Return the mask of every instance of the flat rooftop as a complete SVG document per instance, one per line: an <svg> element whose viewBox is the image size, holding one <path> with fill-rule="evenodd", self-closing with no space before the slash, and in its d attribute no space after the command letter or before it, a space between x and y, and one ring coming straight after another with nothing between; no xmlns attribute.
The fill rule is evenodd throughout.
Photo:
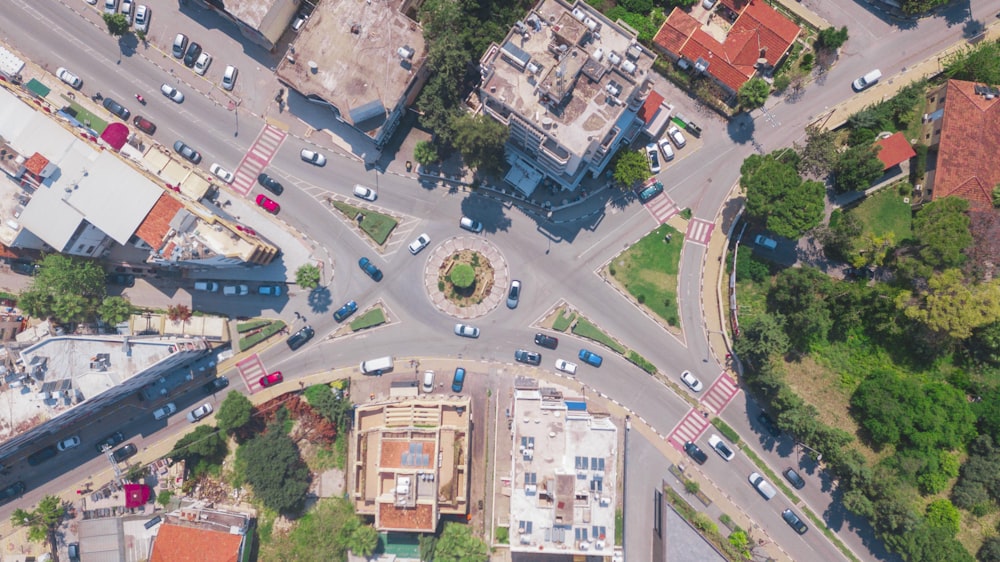
<svg viewBox="0 0 1000 562"><path fill-rule="evenodd" d="M481 66L492 70L482 83L481 92L486 99L494 98L524 118L533 122L575 154L583 154L594 140L600 141L611 131L627 108L627 98L637 86L643 82L656 56L640 46L632 35L580 0L571 5L558 0L544 0L514 27L501 45L495 45L480 59Z"/></svg>
<svg viewBox="0 0 1000 562"><path fill-rule="evenodd" d="M320 2L293 43L295 64L284 58L277 68L278 77L305 95L321 98L336 107L344 121L371 135L380 127L405 94L425 56L425 47L420 25L399 11L403 0L373 1ZM316 64L315 72L310 67L310 62Z"/></svg>
<svg viewBox="0 0 1000 562"><path fill-rule="evenodd" d="M613 551L617 478L617 429L608 415L589 413L584 398L563 395L561 390L550 388L519 388L515 390L513 417L513 479L511 485L510 543L512 551L530 552L551 551L566 555L575 554L611 555Z"/></svg>

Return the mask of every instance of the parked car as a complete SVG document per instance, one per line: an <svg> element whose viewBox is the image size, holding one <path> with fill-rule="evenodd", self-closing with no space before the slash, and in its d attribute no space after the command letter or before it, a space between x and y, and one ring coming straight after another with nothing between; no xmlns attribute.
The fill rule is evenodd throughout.
<svg viewBox="0 0 1000 562"><path fill-rule="evenodd" d="M280 371L276 371L259 378L259 384L263 387L268 387L283 382L283 376Z"/></svg>
<svg viewBox="0 0 1000 562"><path fill-rule="evenodd" d="M234 174L221 166L217 163L213 163L210 167L210 172L222 181L226 183L231 183L234 179Z"/></svg>
<svg viewBox="0 0 1000 562"><path fill-rule="evenodd" d="M280 205L263 194L259 194L256 198L256 204L260 207L269 212L273 214L277 214L280 210Z"/></svg>
<svg viewBox="0 0 1000 562"><path fill-rule="evenodd" d="M557 359L555 363L555 368L560 371L564 372L571 375L576 375L577 366L575 363L569 362L563 359Z"/></svg>
<svg viewBox="0 0 1000 562"><path fill-rule="evenodd" d="M116 13L117 9L117 4L118 0L105 0L104 5L104 13L112 15Z"/></svg>
<svg viewBox="0 0 1000 562"><path fill-rule="evenodd" d="M135 284L135 275L123 273L111 273L106 275L106 284L113 285L121 285L127 287L133 287Z"/></svg>
<svg viewBox="0 0 1000 562"><path fill-rule="evenodd" d="M183 157L193 163L196 164L200 163L202 158L201 154L186 144L182 141L178 140L173 145L175 151Z"/></svg>
<svg viewBox="0 0 1000 562"><path fill-rule="evenodd" d="M540 333L536 333L534 337L534 343L542 347L550 349L556 349L558 345L558 340L557 338Z"/></svg>
<svg viewBox="0 0 1000 562"><path fill-rule="evenodd" d="M776 250L777 243L775 240L764 235L757 235L754 241L756 245L760 246L769 250Z"/></svg>
<svg viewBox="0 0 1000 562"><path fill-rule="evenodd" d="M192 42L188 47L183 58L183 62L187 67L191 68L195 63L202 52L202 47L197 42Z"/></svg>
<svg viewBox="0 0 1000 562"><path fill-rule="evenodd" d="M206 52L202 52L199 56L194 65L194 70L197 74L202 76L206 73L208 68L211 64L213 60L212 55Z"/></svg>
<svg viewBox="0 0 1000 562"><path fill-rule="evenodd" d="M153 135L157 128L155 124L145 118L141 116L136 116L133 120L133 124L136 128L145 133L149 135Z"/></svg>
<svg viewBox="0 0 1000 562"><path fill-rule="evenodd" d="M377 200L377 193L370 188L360 185L355 184L353 191L354 195L364 200L373 201Z"/></svg>
<svg viewBox="0 0 1000 562"><path fill-rule="evenodd" d="M455 371L451 388L452 388L452 391L457 393L462 392L466 375L465 369L461 367L457 367Z"/></svg>
<svg viewBox="0 0 1000 562"><path fill-rule="evenodd" d="M515 359L520 362L532 365L539 365L542 357L540 353L521 349L515 350Z"/></svg>
<svg viewBox="0 0 1000 562"><path fill-rule="evenodd" d="M292 351L297 350L310 340L314 335L315 332L311 326L305 326L291 336L286 340L287 344Z"/></svg>
<svg viewBox="0 0 1000 562"><path fill-rule="evenodd" d="M22 495L26 489L26 487L23 482L17 481L19 482L14 483L0 491L0 505L4 504Z"/></svg>
<svg viewBox="0 0 1000 562"><path fill-rule="evenodd" d="M580 350L578 356L580 360L595 367L600 367L603 362L603 358L599 355L588 350L584 348Z"/></svg>
<svg viewBox="0 0 1000 562"><path fill-rule="evenodd" d="M62 81L75 89L79 89L82 85L83 81L76 75L69 71L65 68L59 67L56 72L56 76Z"/></svg>
<svg viewBox="0 0 1000 562"><path fill-rule="evenodd" d="M237 285L228 285L223 287L223 296L245 296L249 294L249 290L248 285L244 284Z"/></svg>
<svg viewBox="0 0 1000 562"><path fill-rule="evenodd" d="M341 307L334 313L334 318L338 323L341 322L352 315L357 311L358 307L356 301L351 300L346 303Z"/></svg>
<svg viewBox="0 0 1000 562"><path fill-rule="evenodd" d="M120 13L125 16L127 21L131 24L132 20L133 12L133 0L121 0Z"/></svg>
<svg viewBox="0 0 1000 562"><path fill-rule="evenodd" d="M217 292L219 288L219 284L217 282L205 281L200 281L195 283L193 288L197 291L212 292Z"/></svg>
<svg viewBox="0 0 1000 562"><path fill-rule="evenodd" d="M161 420L173 414L177 411L177 406L173 403L169 403L158 409L154 410L153 414L155 420Z"/></svg>
<svg viewBox="0 0 1000 562"><path fill-rule="evenodd" d="M151 10L145 5L138 5L135 12L134 25L135 31L144 33L148 33L149 21L151 17Z"/></svg>
<svg viewBox="0 0 1000 562"><path fill-rule="evenodd" d="M122 119L127 121L131 114L131 112L112 98L106 97L103 102L103 105L108 111Z"/></svg>
<svg viewBox="0 0 1000 562"><path fill-rule="evenodd" d="M115 462L119 463L123 462L137 453L137 448L133 443L129 443L111 453Z"/></svg>
<svg viewBox="0 0 1000 562"><path fill-rule="evenodd" d="M96 443L95 447L98 452L102 454L104 446L113 447L124 441L125 437L121 431L116 431Z"/></svg>
<svg viewBox="0 0 1000 562"><path fill-rule="evenodd" d="M80 436L72 436L61 441L57 445L57 449L60 451L66 451L75 448L80 445L81 441Z"/></svg>
<svg viewBox="0 0 1000 562"><path fill-rule="evenodd" d="M731 448L716 434L712 434L709 438L708 443L721 457L728 461L732 460L734 458L735 454Z"/></svg>
<svg viewBox="0 0 1000 562"><path fill-rule="evenodd" d="M707 456L694 442L689 441L684 444L684 449L687 454L694 460L699 464L704 464L707 460Z"/></svg>
<svg viewBox="0 0 1000 562"><path fill-rule="evenodd" d="M471 338L478 338L480 334L480 330L477 328L468 324L456 323L454 327L454 332L456 335Z"/></svg>
<svg viewBox="0 0 1000 562"><path fill-rule="evenodd" d="M668 138L662 138L658 143L659 147L663 154L665 161L669 161L674 160L675 154Z"/></svg>
<svg viewBox="0 0 1000 562"><path fill-rule="evenodd" d="M218 376L220 377L215 378L209 382L203 385L203 389L206 393L213 394L225 388L229 385L229 381L227 377L223 376Z"/></svg>
<svg viewBox="0 0 1000 562"><path fill-rule="evenodd" d="M265 296L271 296L278 297L284 294L284 286L279 284L266 284L259 286L257 291L258 295Z"/></svg>
<svg viewBox="0 0 1000 562"><path fill-rule="evenodd" d="M383 274L379 268L372 263L366 256L359 259L359 267L375 281L378 282L382 280Z"/></svg>
<svg viewBox="0 0 1000 562"><path fill-rule="evenodd" d="M767 413L762 411L757 417L757 419L772 436L776 438L781 436L781 432L776 423Z"/></svg>
<svg viewBox="0 0 1000 562"><path fill-rule="evenodd" d="M881 70L875 69L856 79L852 84L853 89L858 92L868 88L874 84L882 77Z"/></svg>
<svg viewBox="0 0 1000 562"><path fill-rule="evenodd" d="M427 370L424 374L422 379L421 390L426 393L432 392L434 388L434 384L435 374L433 370Z"/></svg>
<svg viewBox="0 0 1000 562"><path fill-rule="evenodd" d="M807 532L808 528L804 522L799 517L793 513L791 509L785 509L782 513L782 517L786 522L791 527L799 534L801 535Z"/></svg>
<svg viewBox="0 0 1000 562"><path fill-rule="evenodd" d="M283 192L283 186L278 182L265 173L258 174L257 180L259 184L276 195L281 195Z"/></svg>
<svg viewBox="0 0 1000 562"><path fill-rule="evenodd" d="M198 421L212 413L213 409L210 403L205 403L187 414L187 418L189 422L194 423Z"/></svg>
<svg viewBox="0 0 1000 562"><path fill-rule="evenodd" d="M483 229L483 225L479 222L472 219L468 217L463 216L460 220L460 227L471 232L476 233L480 233Z"/></svg>
<svg viewBox="0 0 1000 562"><path fill-rule="evenodd" d="M791 483L794 488L799 489L804 488L806 484L803 478L793 468L789 467L784 471L782 473L785 478Z"/></svg>
<svg viewBox="0 0 1000 562"><path fill-rule="evenodd" d="M430 238L428 234L424 233L417 237L414 241L409 244L408 248L411 254L416 255L430 243Z"/></svg>
<svg viewBox="0 0 1000 562"><path fill-rule="evenodd" d="M662 182L657 181L651 184L646 186L638 192L638 198L641 203L645 203L656 197L658 195L663 192L664 187Z"/></svg>
<svg viewBox="0 0 1000 562"><path fill-rule="evenodd" d="M175 37L172 48L172 55L178 59L182 59L186 50L188 42L188 38L183 33L178 33Z"/></svg>
<svg viewBox="0 0 1000 562"><path fill-rule="evenodd" d="M680 379L689 387L696 392L700 392L703 388L702 382L695 377L693 375L689 370L686 370L680 375Z"/></svg>
<svg viewBox="0 0 1000 562"><path fill-rule="evenodd" d="M649 143L646 147L645 151L649 168L652 173L656 174L661 171L661 167L659 161L657 146L653 143Z"/></svg>
<svg viewBox="0 0 1000 562"><path fill-rule="evenodd" d="M318 152L306 149L302 149L300 152L300 158L304 161L320 167L325 166L327 160L326 156Z"/></svg>
<svg viewBox="0 0 1000 562"><path fill-rule="evenodd" d="M33 453L27 457L27 461L30 466L36 466L56 456L57 452L56 447L48 446Z"/></svg>
<svg viewBox="0 0 1000 562"><path fill-rule="evenodd" d="M232 91L234 87L238 74L238 69L232 65L228 65L225 70L222 78L221 85L226 91Z"/></svg>
<svg viewBox="0 0 1000 562"><path fill-rule="evenodd" d="M185 100L183 93L171 86L167 84L162 84L160 90L162 94L170 99L176 103L181 103Z"/></svg>
<svg viewBox="0 0 1000 562"><path fill-rule="evenodd" d="M511 283L508 294L506 304L509 309L514 309L518 306L521 287L521 282L518 280L513 280Z"/></svg>
<svg viewBox="0 0 1000 562"><path fill-rule="evenodd" d="M668 135L677 148L683 148L686 144L686 139L682 133L676 125L672 125L668 130Z"/></svg>

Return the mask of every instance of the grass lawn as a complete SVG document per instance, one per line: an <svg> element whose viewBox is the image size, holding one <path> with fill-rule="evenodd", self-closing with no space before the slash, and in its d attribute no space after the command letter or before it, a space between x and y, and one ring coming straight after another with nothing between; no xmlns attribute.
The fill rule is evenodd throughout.
<svg viewBox="0 0 1000 562"><path fill-rule="evenodd" d="M360 316L350 323L350 327L352 331L357 331L379 325L385 323L386 319L383 311L381 307L377 307Z"/></svg>
<svg viewBox="0 0 1000 562"><path fill-rule="evenodd" d="M108 125L108 124L105 120L101 119L72 100L63 95L62 97L76 113L75 118L82 123L90 127L100 135Z"/></svg>
<svg viewBox="0 0 1000 562"><path fill-rule="evenodd" d="M883 236L889 232L893 232L895 244L898 244L912 236L912 212L909 204L903 202L903 198L897 191L898 184L893 184L868 198L850 211L864 226L865 233L870 232L878 236Z"/></svg>
<svg viewBox="0 0 1000 562"><path fill-rule="evenodd" d="M627 349L618 343L609 336L586 319L580 316L572 330L573 334L601 343L605 345L620 354L625 354Z"/></svg>
<svg viewBox="0 0 1000 562"><path fill-rule="evenodd" d="M608 267L608 272L617 281L641 304L645 306L671 326L679 326L679 319L676 290L678 281L679 259L683 243L683 234L667 224L663 224L612 260ZM667 234L677 238L677 242L668 243L663 240Z"/></svg>
<svg viewBox="0 0 1000 562"><path fill-rule="evenodd" d="M572 313L567 316L564 314L567 312L565 308L560 308L557 317L553 322L552 329L560 332L564 332L571 326L573 321L576 317L576 313Z"/></svg>
<svg viewBox="0 0 1000 562"><path fill-rule="evenodd" d="M397 226L398 222L390 216L373 211L365 210L343 202L334 201L332 205L340 211L350 220L355 220L359 213L363 217L360 223L361 229L373 239L377 244L382 245L386 242L393 229Z"/></svg>

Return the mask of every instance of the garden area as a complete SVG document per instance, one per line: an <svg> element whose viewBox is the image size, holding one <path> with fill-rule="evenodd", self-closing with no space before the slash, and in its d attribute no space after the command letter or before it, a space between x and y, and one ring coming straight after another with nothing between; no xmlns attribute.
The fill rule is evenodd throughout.
<svg viewBox="0 0 1000 562"><path fill-rule="evenodd" d="M381 305L380 304L359 316L349 324L350 330L354 332L374 327L386 323L386 318L385 313Z"/></svg>
<svg viewBox="0 0 1000 562"><path fill-rule="evenodd" d="M683 234L668 224L663 224L617 256L607 266L605 271L617 285L626 291L642 306L648 309L676 332L680 325L676 291L678 282L679 261L683 243ZM672 242L675 236L678 242Z"/></svg>
<svg viewBox="0 0 1000 562"><path fill-rule="evenodd" d="M239 340L238 344L240 352L245 351L275 335L280 333L287 329L284 321L259 318L236 324L239 335Z"/></svg>
<svg viewBox="0 0 1000 562"><path fill-rule="evenodd" d="M363 209L347 203L330 199L330 203L349 220L357 222L362 231L366 234L378 245L383 246L398 223L397 220L391 216L371 210Z"/></svg>
<svg viewBox="0 0 1000 562"><path fill-rule="evenodd" d="M466 249L458 251L444 260L439 270L438 288L450 302L461 307L473 306L482 302L490 293L494 284L494 270L492 265L483 255L478 252Z"/></svg>
<svg viewBox="0 0 1000 562"><path fill-rule="evenodd" d="M543 325L556 331L565 333L568 329L575 335L588 339L609 348L648 373L654 375L658 373L657 367L639 354L623 345L599 328L585 317L567 306L559 306L550 316L543 321Z"/></svg>

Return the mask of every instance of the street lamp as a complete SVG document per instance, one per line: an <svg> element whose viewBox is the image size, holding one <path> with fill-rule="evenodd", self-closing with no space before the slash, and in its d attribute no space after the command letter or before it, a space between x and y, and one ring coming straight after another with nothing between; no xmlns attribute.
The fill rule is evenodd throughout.
<svg viewBox="0 0 1000 562"><path fill-rule="evenodd" d="M797 445L804 449L810 451L811 456L815 456L816 462L821 462L822 458L822 453L808 446L801 442L796 442Z"/></svg>

